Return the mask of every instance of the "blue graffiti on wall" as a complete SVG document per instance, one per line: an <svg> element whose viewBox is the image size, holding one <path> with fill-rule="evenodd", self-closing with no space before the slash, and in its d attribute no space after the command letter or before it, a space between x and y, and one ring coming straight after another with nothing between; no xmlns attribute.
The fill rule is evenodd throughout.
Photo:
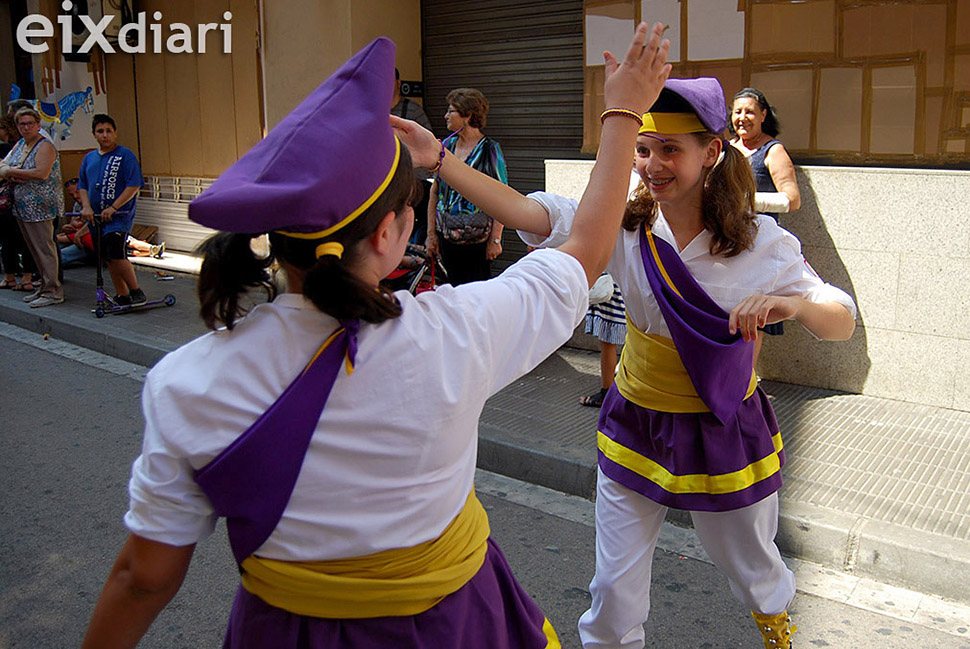
<svg viewBox="0 0 970 649"><path fill-rule="evenodd" d="M92 115L94 108L94 101L92 95L92 89L89 85L85 91L78 91L71 93L54 103L31 100L31 103L41 116L43 128L47 129L53 139L63 141L71 137L71 128L76 111L80 108L85 114ZM10 92L10 101L17 99L21 96L21 89L14 83Z"/></svg>
<svg viewBox="0 0 970 649"><path fill-rule="evenodd" d="M43 121L49 125L49 131L53 139L63 141L71 137L71 127L73 123L73 117L79 107L84 113L89 115L93 113L94 105L92 94L92 88L88 87L85 91L78 91L69 94L55 103L49 103L36 100L34 102L36 108L41 115Z"/></svg>

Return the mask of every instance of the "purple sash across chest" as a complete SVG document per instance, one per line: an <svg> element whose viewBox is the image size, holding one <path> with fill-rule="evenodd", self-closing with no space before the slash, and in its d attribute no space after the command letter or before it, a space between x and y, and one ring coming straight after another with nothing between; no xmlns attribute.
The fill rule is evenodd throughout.
<svg viewBox="0 0 970 649"><path fill-rule="evenodd" d="M665 241L655 236L645 225L640 231L639 244L644 267L650 286L678 352L697 393L719 422L725 423L734 417L746 394L751 380L754 345L744 342L739 334L731 335L728 328L729 315L708 295L692 276L675 248Z"/></svg>
<svg viewBox="0 0 970 649"><path fill-rule="evenodd" d="M310 442L334 383L346 359L348 371L352 369L357 349L358 321L346 321L323 345L301 374L291 383L272 406L238 438L208 464L196 472L195 480L211 502L216 514L226 518L230 542L235 559L239 563L254 553L266 540L277 526L294 488Z"/></svg>

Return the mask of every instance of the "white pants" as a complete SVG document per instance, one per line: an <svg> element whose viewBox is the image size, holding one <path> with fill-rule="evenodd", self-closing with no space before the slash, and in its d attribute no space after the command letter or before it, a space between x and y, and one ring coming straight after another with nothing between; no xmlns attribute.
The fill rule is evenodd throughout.
<svg viewBox="0 0 970 649"><path fill-rule="evenodd" d="M644 648L643 624L647 619L650 607L650 588L653 554L667 508L615 482L598 471L596 514L596 571L590 586L592 605L579 619L579 633L584 649ZM759 613L774 614L787 610L795 593L794 575L783 562L774 541L777 530L778 510L777 493L743 509L724 512L691 512L696 534L716 567L727 576L733 595L749 609Z"/></svg>

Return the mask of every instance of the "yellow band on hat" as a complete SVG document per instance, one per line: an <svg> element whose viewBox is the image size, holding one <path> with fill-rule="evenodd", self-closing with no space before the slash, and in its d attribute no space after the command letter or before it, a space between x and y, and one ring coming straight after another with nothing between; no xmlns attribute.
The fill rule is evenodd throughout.
<svg viewBox="0 0 970 649"><path fill-rule="evenodd" d="M643 115L641 128L638 133L653 133L682 134L700 132L707 132L706 128L694 113L648 113Z"/></svg>
<svg viewBox="0 0 970 649"><path fill-rule="evenodd" d="M344 246L340 242L331 241L318 245L315 250L317 260L318 259L325 256L332 255L340 259L344 250Z"/></svg>
<svg viewBox="0 0 970 649"><path fill-rule="evenodd" d="M290 237L301 239L314 239L324 237L340 229L362 214L366 209L370 207L385 190L393 177L399 165L401 149L400 151L401 144L397 136L394 136L395 146L395 154L393 162L385 178L372 194L356 209L348 216L335 225L325 230L307 233L276 230L277 233Z"/></svg>

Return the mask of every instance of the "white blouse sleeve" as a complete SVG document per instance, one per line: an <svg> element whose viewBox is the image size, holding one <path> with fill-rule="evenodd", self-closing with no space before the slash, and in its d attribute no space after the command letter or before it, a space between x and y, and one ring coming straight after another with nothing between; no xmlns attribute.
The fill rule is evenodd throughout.
<svg viewBox="0 0 970 649"><path fill-rule="evenodd" d="M445 285L433 292L421 295L416 300L426 311L427 325L417 345L436 346L443 350L445 384L455 388L455 399L487 398L531 370L568 340L588 309L588 287L585 272L580 262L570 255L556 250L537 250L525 256L492 280L453 287ZM439 339L441 343L432 345L431 339Z"/></svg>
<svg viewBox="0 0 970 649"><path fill-rule="evenodd" d="M544 207L549 216L551 231L550 236L544 237L519 230L518 233L520 237L527 245L538 248L558 247L564 243L568 238L578 205L578 201L546 192L534 192L526 196Z"/></svg>
<svg viewBox="0 0 970 649"><path fill-rule="evenodd" d="M857 309L854 300L844 290L823 281L803 256L799 240L786 231L782 230L785 235L772 242L772 255L776 261L778 270L772 284L766 292L771 295L792 296L799 296L813 303L836 302L843 305L852 315L854 319L857 315Z"/></svg>
<svg viewBox="0 0 970 649"><path fill-rule="evenodd" d="M143 408L146 424L141 455L134 461L129 487L129 509L124 518L126 526L132 533L150 540L176 546L190 545L202 540L211 534L215 526L216 518L208 499L194 480L194 469L180 451L172 447L162 433L166 409L165 396L156 390L153 375L149 372L142 394Z"/></svg>
<svg viewBox="0 0 970 649"><path fill-rule="evenodd" d="M491 330L503 332L498 338L499 344L490 350L493 366L490 394L494 394L517 378L527 373L569 340L574 330L583 319L588 308L588 282L584 268L576 258L566 253L552 250L536 251L506 270L499 276L501 288L510 298L505 307L492 312Z"/></svg>

